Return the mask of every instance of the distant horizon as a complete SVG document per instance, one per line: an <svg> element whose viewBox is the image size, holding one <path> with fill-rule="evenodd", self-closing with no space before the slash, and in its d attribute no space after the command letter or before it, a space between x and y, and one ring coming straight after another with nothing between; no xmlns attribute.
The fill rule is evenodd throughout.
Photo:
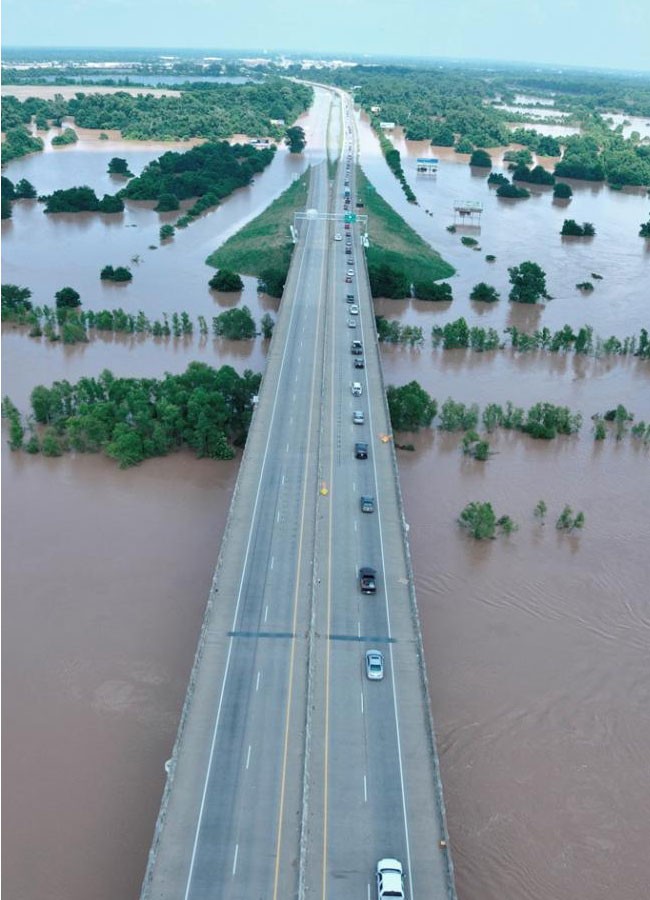
<svg viewBox="0 0 650 900"><path fill-rule="evenodd" d="M498 68L519 67L525 69L542 69L610 74L619 73L650 76L650 66L645 69L629 67L550 62L537 60L503 59L474 56L460 57L454 56L382 53L357 53L341 50L314 51L305 48L301 49L248 47L231 48L202 46L155 45L77 44L9 44L1 43L0 48L2 53L37 51L42 54L46 52L60 55L61 52L72 51L76 53L90 52L107 54L113 52L158 54L156 53L192 54L207 56L222 54L229 58L240 58L244 56L274 57L281 55L297 60L304 59L343 60L355 62L359 65L368 65L375 61L396 65L407 63L481 66ZM3 65L7 65L9 61L2 58Z"/></svg>
<svg viewBox="0 0 650 900"><path fill-rule="evenodd" d="M647 0L610 0L589 4L575 0L504 0L492 7L483 0L405 0L329 0L325 2L298 0L250 0L238 9L217 0L43 0L2 0L2 38L4 47L43 49L53 48L138 50L143 34L152 48L194 51L201 42L218 44L230 53L256 47L276 53L301 54L316 58L333 55L358 59L384 57L427 60L457 60L468 66L483 59L516 65L642 72L649 70L650 4Z"/></svg>

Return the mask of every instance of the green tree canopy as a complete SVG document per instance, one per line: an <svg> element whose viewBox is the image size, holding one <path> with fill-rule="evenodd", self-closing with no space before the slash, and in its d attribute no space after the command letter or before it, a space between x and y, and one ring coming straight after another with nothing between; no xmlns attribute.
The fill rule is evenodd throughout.
<svg viewBox="0 0 650 900"><path fill-rule="evenodd" d="M129 169L128 163L126 159L117 157L114 157L109 161L107 173L122 176L130 178L134 176Z"/></svg>
<svg viewBox="0 0 650 900"><path fill-rule="evenodd" d="M235 308L226 311L213 318L213 331L216 336L224 337L231 340L245 340L254 338L256 333L256 325L249 308L245 306L240 309Z"/></svg>
<svg viewBox="0 0 650 900"><path fill-rule="evenodd" d="M301 153L306 145L306 139L304 129L299 126L290 126L285 133L285 141L291 153L297 154Z"/></svg>
<svg viewBox="0 0 650 900"><path fill-rule="evenodd" d="M27 179L23 178L17 182L15 189L15 199L35 199L37 195L36 189L34 187Z"/></svg>
<svg viewBox="0 0 650 900"><path fill-rule="evenodd" d="M214 290L225 292L237 292L243 290L244 285L242 280L238 273L228 269L222 268L209 280L209 287Z"/></svg>
<svg viewBox="0 0 650 900"><path fill-rule="evenodd" d="M373 297L384 297L396 299L410 296L410 286L405 272L386 263L369 263L368 268L371 291Z"/></svg>
<svg viewBox="0 0 650 900"><path fill-rule="evenodd" d="M397 431L417 431L423 427L428 427L437 413L437 405L435 400L421 387L417 381L413 381L401 387L388 386L387 391L387 398L392 428Z"/></svg>
<svg viewBox="0 0 650 900"><path fill-rule="evenodd" d="M563 182L557 182L554 186L553 195L555 199L570 199L573 194L572 188L567 184Z"/></svg>
<svg viewBox="0 0 650 900"><path fill-rule="evenodd" d="M510 281L512 286L509 296L510 301L525 303L536 303L540 300L549 298L546 288L546 275L543 269L537 264L531 261L525 261L519 265L508 269Z"/></svg>
<svg viewBox="0 0 650 900"><path fill-rule="evenodd" d="M499 300L500 296L496 288L484 282L478 282L472 289L470 293L470 299L473 301L492 303Z"/></svg>
<svg viewBox="0 0 650 900"><path fill-rule="evenodd" d="M469 161L469 166L488 168L492 168L492 160L490 154L480 148L473 151L473 152Z"/></svg>
<svg viewBox="0 0 650 900"><path fill-rule="evenodd" d="M431 281L420 281L414 283L413 289L415 298L423 300L452 302L453 298L452 289L450 284L445 282L439 283Z"/></svg>
<svg viewBox="0 0 650 900"><path fill-rule="evenodd" d="M57 309L68 309L77 307L81 305L80 295L77 291L70 287L66 286L55 293L55 300Z"/></svg>

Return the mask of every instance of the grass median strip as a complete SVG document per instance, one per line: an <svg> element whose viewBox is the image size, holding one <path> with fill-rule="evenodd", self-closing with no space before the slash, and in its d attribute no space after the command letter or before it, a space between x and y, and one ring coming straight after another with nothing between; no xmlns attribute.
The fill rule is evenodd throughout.
<svg viewBox="0 0 650 900"><path fill-rule="evenodd" d="M292 183L292 184L258 216L230 238L207 258L207 264L216 268L225 268L248 276L258 276L267 270L280 268L288 270L293 248L289 228L293 223L293 215L296 210L304 210L306 206L309 180L309 171Z"/></svg>
<svg viewBox="0 0 650 900"><path fill-rule="evenodd" d="M370 247L366 251L369 266L386 264L397 270L402 270L411 283L436 280L451 277L456 270L448 263L408 225L400 215L388 204L371 183L361 169L357 166L357 196L363 200L365 207L357 211L368 215Z"/></svg>

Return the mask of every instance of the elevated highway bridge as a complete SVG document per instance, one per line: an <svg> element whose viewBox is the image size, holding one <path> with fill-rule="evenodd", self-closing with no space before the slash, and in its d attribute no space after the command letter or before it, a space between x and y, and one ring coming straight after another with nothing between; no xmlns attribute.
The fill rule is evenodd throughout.
<svg viewBox="0 0 650 900"><path fill-rule="evenodd" d="M402 861L408 900L455 900L455 891L404 518L359 223L341 220L354 206L355 134L347 98L335 93L342 124L343 154L335 180L329 183L325 163L312 169L308 206L317 212L299 222L297 242L240 470L210 596L142 890L142 900L348 900L375 896L376 861L387 856ZM383 654L383 680L369 680L364 657L370 648ZM357 574L362 565L376 569L376 593L362 594ZM362 512L361 496L374 498L374 512ZM362 342L362 356L350 353L353 339ZM357 458L357 444L367 444L367 458Z"/></svg>

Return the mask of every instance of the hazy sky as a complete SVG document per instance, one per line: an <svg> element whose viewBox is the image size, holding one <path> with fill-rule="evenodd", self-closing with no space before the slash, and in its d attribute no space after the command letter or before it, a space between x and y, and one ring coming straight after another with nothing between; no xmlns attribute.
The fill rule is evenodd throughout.
<svg viewBox="0 0 650 900"><path fill-rule="evenodd" d="M376 54L489 59L650 70L650 0L405 0L192 0L2 0L3 45L47 46L248 48L298 50L314 53Z"/></svg>

